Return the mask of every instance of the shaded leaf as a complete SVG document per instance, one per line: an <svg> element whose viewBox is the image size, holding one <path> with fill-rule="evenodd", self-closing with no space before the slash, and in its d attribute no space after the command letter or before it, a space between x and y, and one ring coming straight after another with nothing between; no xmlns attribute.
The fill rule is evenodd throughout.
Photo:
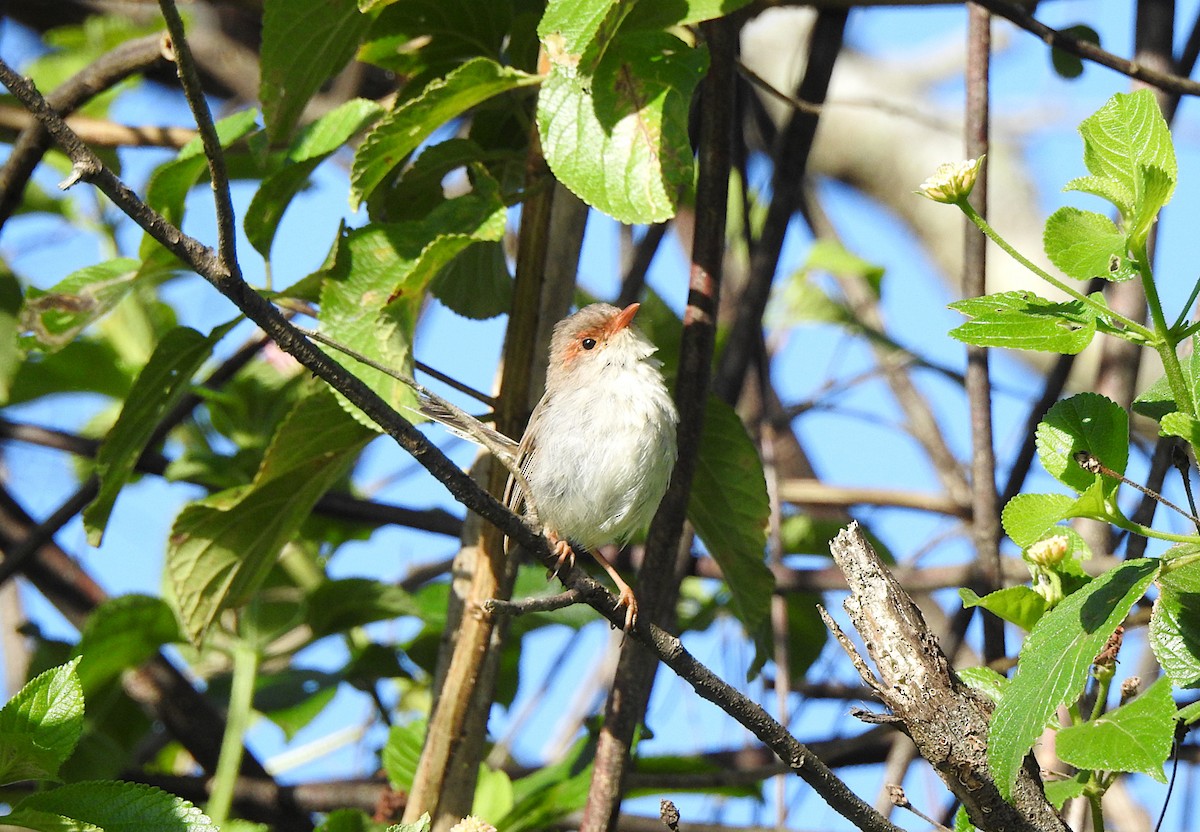
<svg viewBox="0 0 1200 832"><path fill-rule="evenodd" d="M1149 558L1128 561L1104 574L1067 598L1041 618L1025 642L1016 674L993 716L989 730L988 763L1002 795L1009 799L1021 763L1042 731L1052 720L1058 707L1073 701L1082 693L1093 661L1132 606L1144 593L1158 572L1158 562Z"/></svg>
<svg viewBox="0 0 1200 832"><path fill-rule="evenodd" d="M1025 291L1012 291L954 302L948 306L969 317L969 321L952 330L949 334L958 340L978 346L1044 351L1065 354L1077 354L1091 342L1096 330L1097 314L1080 301L1052 302Z"/></svg>
<svg viewBox="0 0 1200 832"><path fill-rule="evenodd" d="M1093 474L1083 469L1073 456L1087 450L1105 466L1118 474L1125 473L1129 449L1128 414L1119 405L1103 396L1093 393L1082 393L1058 402L1052 406L1036 429L1036 442L1038 454L1044 468L1059 481L1080 493L1087 491L1101 475ZM1118 481L1104 476L1106 486L1114 491Z"/></svg>
<svg viewBox="0 0 1200 832"><path fill-rule="evenodd" d="M209 338L187 327L178 327L166 334L135 381L116 421L97 452L95 473L100 477L100 487L96 497L82 513L90 546L100 545L106 525L118 495L133 474L136 464L166 413L172 409L190 389L193 377L210 355L215 344L228 330L228 326L218 327Z"/></svg>
<svg viewBox="0 0 1200 832"><path fill-rule="evenodd" d="M350 197L351 207L355 210L383 181L387 175L404 162L411 153L440 126L464 113L469 109L503 92L538 83L540 77L502 66L492 60L476 57L456 69L443 78L430 83L419 97L406 102L383 118L368 135L356 154L351 175L352 184Z"/></svg>
<svg viewBox="0 0 1200 832"><path fill-rule="evenodd" d="M409 594L399 586L365 578L346 578L346 579L322 581L308 597L308 621L315 639L380 620L388 620L403 616L418 616L420 609Z"/></svg>
<svg viewBox="0 0 1200 832"><path fill-rule="evenodd" d="M1167 782L1162 767L1171 750L1174 733L1175 708L1169 679L1162 677L1155 681L1148 689L1132 700L1096 718L1061 729L1056 735L1055 746L1057 755L1064 761L1081 769L1132 772L1147 774L1162 783Z"/></svg>
<svg viewBox="0 0 1200 832"><path fill-rule="evenodd" d="M264 118L271 142L286 140L312 96L324 82L348 63L370 23L370 18L360 13L356 0L265 0L263 7L261 59L261 97Z"/></svg>
<svg viewBox="0 0 1200 832"><path fill-rule="evenodd" d="M49 827L35 825L30 828L42 829L115 832L219 832L219 828L198 808L191 803L152 786L116 781L96 781L70 784L31 795L17 803L12 813L3 818L10 825L25 826L56 815L62 825Z"/></svg>
<svg viewBox="0 0 1200 832"><path fill-rule="evenodd" d="M707 404L698 460L686 515L721 569L731 593L734 611L759 646L758 668L766 657L763 651L769 620L770 601L774 587L774 576L765 564L766 527L769 511L769 501L761 463L754 445L736 412L714 396L710 396Z"/></svg>
<svg viewBox="0 0 1200 832"><path fill-rule="evenodd" d="M1177 591L1164 586L1155 602L1149 628L1150 644L1159 663L1167 677L1176 685L1182 688L1200 688L1200 593Z"/></svg>
<svg viewBox="0 0 1200 832"><path fill-rule="evenodd" d="M83 693L76 671L78 659L43 672L28 683L0 710L0 785L25 780L42 780L54 778L62 765L74 750L82 733L84 713ZM4 822L11 823L10 816L4 817Z"/></svg>
<svg viewBox="0 0 1200 832"><path fill-rule="evenodd" d="M321 388L300 401L279 429L252 484L212 495L185 508L175 521L167 556L167 571L173 587L179 616L190 639L198 643L219 613L241 602L259 587L284 544L292 539L320 496L341 477L372 435L345 414L327 389Z"/></svg>
<svg viewBox="0 0 1200 832"><path fill-rule="evenodd" d="M96 608L89 616L73 653L80 658L78 673L83 691L90 695L128 668L137 667L155 655L162 645L184 641L172 609L162 599L144 595L132 594L109 599Z"/></svg>
<svg viewBox="0 0 1200 832"><path fill-rule="evenodd" d="M27 290L24 304L21 308L19 326L22 331L29 332L40 346L51 352L59 350L75 339L87 326L105 315L124 298L134 286L140 265L139 261L128 258L116 258L77 270L46 292L33 287Z"/></svg>
<svg viewBox="0 0 1200 832"><path fill-rule="evenodd" d="M959 594L965 608L981 606L999 617L1029 632L1046 611L1046 599L1031 588L1024 586L1014 586L998 590L981 597L969 588L959 588Z"/></svg>
<svg viewBox="0 0 1200 832"><path fill-rule="evenodd" d="M666 32L639 32L619 35L608 44L593 73L579 55L546 41L552 68L539 93L537 121L545 157L556 177L583 201L624 223L662 222L674 215L679 194L692 185L694 162L687 131L687 117L693 91L707 69L707 52L690 47Z"/></svg>

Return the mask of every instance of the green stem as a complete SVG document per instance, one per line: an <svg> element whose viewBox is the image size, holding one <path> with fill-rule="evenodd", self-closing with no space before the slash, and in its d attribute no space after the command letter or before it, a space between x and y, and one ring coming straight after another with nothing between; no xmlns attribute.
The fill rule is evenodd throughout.
<svg viewBox="0 0 1200 832"><path fill-rule="evenodd" d="M1185 324L1198 297L1200 297L1200 278L1194 284L1191 293L1186 301L1181 307L1179 315L1171 329L1173 333L1180 330ZM1200 323L1196 323L1189 326L1184 332L1193 331L1198 327L1200 327ZM1187 336L1182 333L1176 339L1177 344Z"/></svg>
<svg viewBox="0 0 1200 832"><path fill-rule="evenodd" d="M1105 826L1101 806L1102 794L1098 793L1088 793L1088 799L1091 811L1092 828L1093 832L1105 832Z"/></svg>
<svg viewBox="0 0 1200 832"><path fill-rule="evenodd" d="M1138 268L1153 323L1159 335L1151 342L1159 354L1178 410L1188 416L1196 417L1196 405L1176 351L1177 341L1167 325L1153 276L1146 264L1147 253L1143 245L1141 250L1133 252L1139 264Z"/></svg>
<svg viewBox="0 0 1200 832"><path fill-rule="evenodd" d="M259 661L257 649L239 638L234 644L232 654L233 663L231 687L226 726L217 767L212 783L210 797L206 810L216 827L224 825L229 815L235 785L241 766L244 746L243 740L249 726L252 712L252 702Z"/></svg>
<svg viewBox="0 0 1200 832"><path fill-rule="evenodd" d="M1159 531L1143 525L1133 522L1122 516L1109 516L1105 518L1096 518L1106 520L1113 525L1124 530L1150 538L1182 543L1195 543L1200 542L1196 535L1182 535Z"/></svg>
<svg viewBox="0 0 1200 832"><path fill-rule="evenodd" d="M1096 697L1093 706L1089 721L1094 721L1103 715L1110 689L1113 674L1111 668L1107 672L1096 675L1097 683Z"/></svg>
<svg viewBox="0 0 1200 832"><path fill-rule="evenodd" d="M983 233L1011 257L1048 283L1091 308L1102 316L1119 322L1129 331L1137 334L1147 341L1153 343L1158 339L1155 333L1141 324L1124 316L1101 303L1081 293L1047 272L1022 255L997 233L981 215L964 199L956 204Z"/></svg>

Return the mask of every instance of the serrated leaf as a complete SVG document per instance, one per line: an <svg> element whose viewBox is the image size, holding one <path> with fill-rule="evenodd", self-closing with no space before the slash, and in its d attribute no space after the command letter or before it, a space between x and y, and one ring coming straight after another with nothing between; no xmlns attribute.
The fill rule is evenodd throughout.
<svg viewBox="0 0 1200 832"><path fill-rule="evenodd" d="M720 567L730 590L734 612L762 651L769 619L770 602L774 588L774 576L765 564L766 527L770 509L764 474L755 446L734 409L711 395L707 403L698 459L686 515Z"/></svg>
<svg viewBox="0 0 1200 832"><path fill-rule="evenodd" d="M109 599L96 608L88 617L79 641L73 652L80 660L78 672L83 691L90 695L126 669L138 666L156 654L161 645L183 641L177 620L172 610L161 598L132 594Z"/></svg>
<svg viewBox="0 0 1200 832"><path fill-rule="evenodd" d="M502 243L488 241L475 243L458 253L439 273L430 286L430 290L447 308L464 317L476 320L491 318L508 312L512 307L513 285Z"/></svg>
<svg viewBox="0 0 1200 832"><path fill-rule="evenodd" d="M687 132L687 118L693 91L707 69L708 54L664 32L639 32L618 35L608 44L592 75L575 55L548 48L552 68L539 93L537 119L544 155L557 179L588 204L625 223L649 223L665 221L675 214L678 195L693 182L694 160Z"/></svg>
<svg viewBox="0 0 1200 832"><path fill-rule="evenodd" d="M476 58L462 65L443 78L429 84L419 97L406 102L381 120L368 135L356 154L352 169L350 203L354 210L426 139L437 129L450 120L459 117L469 109L503 92L539 83L541 77L500 65L491 59Z"/></svg>
<svg viewBox="0 0 1200 832"><path fill-rule="evenodd" d="M1058 707L1073 701L1081 694L1086 684L1089 667L1134 603L1142 596L1158 572L1158 562L1149 558L1128 561L1104 574L1068 597L1041 618L1025 642L1016 674L993 716L989 731L988 750L989 767L1003 796L1009 798L1021 763L1044 728L1051 722Z"/></svg>
<svg viewBox="0 0 1200 832"><path fill-rule="evenodd" d="M15 805L12 813L4 817L5 824L24 826L27 819L36 821L38 817L57 816L65 821L64 825L52 828L112 832L145 832L152 829L161 832L219 832L219 828L198 808L191 803L152 786L114 781L95 781L70 784L28 796ZM39 825L30 828L45 828Z"/></svg>
<svg viewBox="0 0 1200 832"><path fill-rule="evenodd" d="M1181 438L1194 448L1200 446L1200 420L1188 415L1176 411L1164 415L1160 422L1160 436L1175 436Z"/></svg>
<svg viewBox="0 0 1200 832"><path fill-rule="evenodd" d="M963 668L955 671L962 682L972 689L986 696L996 705L1000 702L1008 688L1010 681L1007 677L992 668L982 666Z"/></svg>
<svg viewBox="0 0 1200 832"><path fill-rule="evenodd" d="M422 719L403 724L394 724L389 730L388 739L381 752L380 762L390 784L393 788L406 791L411 789L424 743L428 724Z"/></svg>
<svg viewBox="0 0 1200 832"><path fill-rule="evenodd" d="M351 231L339 246L333 267L325 272L321 295L321 324L327 336L391 369L411 374L411 344L417 316L430 281L453 256L476 241L502 239L507 215L494 180L480 173L475 193L444 202L420 222L375 224ZM415 409L415 394L405 383L334 352L332 357L354 373L399 412ZM365 425L373 426L369 419L339 394L339 401Z"/></svg>
<svg viewBox="0 0 1200 832"><path fill-rule="evenodd" d="M197 644L220 612L235 605L255 591L272 566L283 545L293 538L319 498L339 479L373 434L348 417L328 390L322 387L300 401L279 428L252 484L212 495L185 508L174 523L167 555L167 571L173 587L178 614L190 639Z"/></svg>
<svg viewBox="0 0 1200 832"><path fill-rule="evenodd" d="M662 29L677 26L685 26L729 15L748 4L751 0L682 0L682 2L667 2L636 3L622 23L623 30L640 29Z"/></svg>
<svg viewBox="0 0 1200 832"><path fill-rule="evenodd" d="M1173 546L1162 554L1163 571L1159 579L1161 586L1176 592L1200 594L1200 543L1181 543Z"/></svg>
<svg viewBox="0 0 1200 832"><path fill-rule="evenodd" d="M555 44L555 49L578 58L600 38L606 38L619 27L621 20L633 4L623 4L615 0L550 0L536 31L541 40Z"/></svg>
<svg viewBox="0 0 1200 832"><path fill-rule="evenodd" d="M1085 471L1075 459L1075 454L1085 451L1091 453L1103 465L1117 474L1123 474L1127 466L1129 446L1128 415L1119 405L1103 396L1093 393L1080 393L1053 405L1036 429L1036 443L1038 454L1044 468L1059 481L1080 493L1086 492L1101 476ZM1114 491L1118 481L1104 476L1105 483Z"/></svg>
<svg viewBox="0 0 1200 832"><path fill-rule="evenodd" d="M1077 354L1090 343L1095 333L1097 315L1080 301L1052 302L1025 291L1013 291L957 301L948 306L973 319L950 331L950 335L958 340L978 346L1044 351L1066 354Z"/></svg>
<svg viewBox="0 0 1200 832"><path fill-rule="evenodd" d="M1048 529L1069 516L1070 509L1076 500L1068 495L1058 494L1020 494L1011 499L1002 511L1002 524L1007 535L1019 546L1024 549L1041 539Z"/></svg>
<svg viewBox="0 0 1200 832"><path fill-rule="evenodd" d="M186 195L207 172L207 161L204 155L202 143L197 137L180 149L175 159L158 167L151 176L146 189L146 202L177 227L182 225ZM215 125L220 145L224 148L246 137L256 129L258 113L255 109L245 109L220 120ZM147 235L143 240L140 256L146 260L158 243Z"/></svg>
<svg viewBox="0 0 1200 832"><path fill-rule="evenodd" d="M1080 124L1079 131L1084 141L1084 162L1093 177L1113 183L1113 187L1101 188L1120 195L1120 202L1113 201L1130 224L1132 233L1139 226L1148 227L1148 222L1169 199L1177 177L1177 165L1169 131L1154 95L1147 89L1128 94L1117 93L1099 110ZM1159 173L1148 173L1152 169L1158 169Z"/></svg>
<svg viewBox="0 0 1200 832"><path fill-rule="evenodd" d="M140 265L139 261L128 258L117 258L77 270L46 291L31 287L27 290L25 300L20 313L19 328L32 334L36 341L49 352L55 352L70 343L89 325L105 315L129 293L135 283Z"/></svg>
<svg viewBox="0 0 1200 832"><path fill-rule="evenodd" d="M433 78L444 75L473 58L484 57L515 66L532 65L532 61L523 60L522 41L533 41L533 35L526 22L514 29L512 0L479 3L474 0L405 0L382 11L375 20L358 55L358 60L374 64L406 78L413 91L421 91ZM413 95L412 91L402 90L401 95Z"/></svg>
<svg viewBox="0 0 1200 832"><path fill-rule="evenodd" d="M510 832L531 832L548 828L557 820L575 811L582 809L586 802L592 776L595 741L589 737L582 737L559 762L544 767L514 782L514 808L496 823L497 828Z"/></svg>
<svg viewBox="0 0 1200 832"><path fill-rule="evenodd" d="M1055 746L1057 755L1065 762L1085 770L1121 771L1147 774L1162 783L1166 782L1163 765L1171 750L1174 733L1175 708L1169 679L1162 677L1134 699L1096 718L1060 730L1056 735Z"/></svg>
<svg viewBox="0 0 1200 832"><path fill-rule="evenodd" d="M1055 779L1047 780L1044 784L1044 791L1047 799L1056 809L1061 810L1067 800L1081 796L1086 789L1090 780L1090 772L1085 771L1067 779Z"/></svg>
<svg viewBox="0 0 1200 832"><path fill-rule="evenodd" d="M360 13L356 0L265 0L262 19L261 80L261 97L264 118L271 142L280 142L288 137L310 99L326 80L345 66L351 59L370 23L370 18Z"/></svg>
<svg viewBox="0 0 1200 832"><path fill-rule="evenodd" d="M959 594L965 608L981 606L999 617L1029 632L1046 611L1046 599L1031 588L1024 586L1014 586L998 590L981 597L969 588L959 588Z"/></svg>
<svg viewBox="0 0 1200 832"><path fill-rule="evenodd" d="M379 118L384 109L374 102L361 99L353 99L344 103L300 131L286 154L284 167L263 179L245 213L244 229L251 244L265 259L269 259L272 244L283 215L294 196L308 184L309 177L318 165L355 135Z"/></svg>
<svg viewBox="0 0 1200 832"><path fill-rule="evenodd" d="M84 716L83 692L76 671L78 659L43 672L28 683L0 710L0 785L26 780L52 779L73 751L82 733ZM11 823L6 816L4 822Z"/></svg>
<svg viewBox="0 0 1200 832"><path fill-rule="evenodd" d="M1117 283L1135 277L1137 270L1127 257L1126 236L1103 214L1065 206L1057 210L1047 219L1043 239L1045 252L1053 264L1069 277L1084 280L1100 277Z"/></svg>
<svg viewBox="0 0 1200 832"><path fill-rule="evenodd" d="M229 327L220 327L208 338L190 328L177 327L165 335L136 379L115 423L97 452L95 473L100 477L100 487L96 497L84 510L83 519L90 546L99 546L117 497L133 473L138 460L167 412L176 405L190 389L193 377L210 355L215 345Z"/></svg>
<svg viewBox="0 0 1200 832"><path fill-rule="evenodd" d="M1164 587L1155 601L1149 627L1149 638L1154 654L1167 677L1179 688L1200 688L1200 595L1192 592L1180 592Z"/></svg>
<svg viewBox="0 0 1200 832"><path fill-rule="evenodd" d="M1133 401L1132 408L1135 413L1160 421L1167 414L1178 410L1169 380L1164 374ZM1200 334L1192 337L1192 349L1189 355L1181 358L1180 363L1184 378L1195 400L1200 392Z"/></svg>
<svg viewBox="0 0 1200 832"><path fill-rule="evenodd" d="M1076 177L1065 184L1062 190L1068 192L1073 191L1091 194L1111 202L1123 216L1128 216L1133 204L1133 194L1121 184L1113 180L1097 176Z"/></svg>
<svg viewBox="0 0 1200 832"><path fill-rule="evenodd" d="M364 578L346 578L346 579L322 581L308 597L308 622L315 638L344 631L376 621L419 615L419 607L408 593L396 585Z"/></svg>

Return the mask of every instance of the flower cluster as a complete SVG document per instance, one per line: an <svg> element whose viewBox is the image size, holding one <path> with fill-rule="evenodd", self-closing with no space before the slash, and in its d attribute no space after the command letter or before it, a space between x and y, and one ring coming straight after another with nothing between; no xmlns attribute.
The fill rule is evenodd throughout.
<svg viewBox="0 0 1200 832"><path fill-rule="evenodd" d="M919 186L917 193L939 203L956 204L964 200L970 195L986 156L982 155L976 159L941 164L932 175Z"/></svg>

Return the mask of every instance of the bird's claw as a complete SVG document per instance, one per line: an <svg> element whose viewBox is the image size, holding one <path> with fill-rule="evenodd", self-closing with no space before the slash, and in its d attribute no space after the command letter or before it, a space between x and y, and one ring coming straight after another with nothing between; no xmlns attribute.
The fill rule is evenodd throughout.
<svg viewBox="0 0 1200 832"><path fill-rule="evenodd" d="M636 624L638 615L638 605L633 591L627 584L619 588L619 593L616 608L619 612L620 608L625 608L625 614L623 630L626 633L630 633Z"/></svg>
<svg viewBox="0 0 1200 832"><path fill-rule="evenodd" d="M552 567L549 570L547 577L556 577L565 565L569 569L573 568L575 564L575 553L567 540L556 538L552 538L553 544L552 552L556 557Z"/></svg>

